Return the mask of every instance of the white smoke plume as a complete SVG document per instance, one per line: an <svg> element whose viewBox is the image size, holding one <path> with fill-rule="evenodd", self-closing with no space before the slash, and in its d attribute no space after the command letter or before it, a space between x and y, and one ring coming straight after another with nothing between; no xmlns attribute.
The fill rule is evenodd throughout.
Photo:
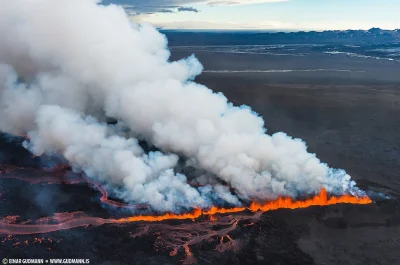
<svg viewBox="0 0 400 265"><path fill-rule="evenodd" d="M318 193L322 187L332 194L361 193L345 171L332 169L308 152L304 142L281 133L266 135L263 119L246 107L234 107L224 96L192 81L202 70L202 66L194 56L175 62L170 62L166 38L150 25L132 23L122 8L114 5L103 6L97 0L0 0L0 107L0 130L17 135L28 135L31 141L25 145L35 154L61 154L77 169L113 188L121 198L129 202L147 203L157 210L163 211L194 207L208 207L215 203L239 204L251 200L267 200L282 196L294 197ZM187 181L189 177L175 172L179 157L187 159L187 163L206 172L195 179L202 187ZM136 139L146 140L161 151L146 154ZM104 123L108 117L118 120L120 126L111 127Z"/></svg>

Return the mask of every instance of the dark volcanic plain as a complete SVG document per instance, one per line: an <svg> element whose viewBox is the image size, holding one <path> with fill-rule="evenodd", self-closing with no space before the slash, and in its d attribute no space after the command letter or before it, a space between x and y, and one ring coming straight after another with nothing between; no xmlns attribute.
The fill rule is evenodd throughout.
<svg viewBox="0 0 400 265"><path fill-rule="evenodd" d="M172 47L172 61L195 53L204 66L205 72L196 81L224 94L236 105L246 104L263 117L269 133L282 131L292 136L306 141L310 152L315 152L320 159L333 167L345 169L363 189L376 199L371 205L340 205L293 210L281 210L265 213L252 224L241 222L228 234L238 245L223 252L217 250L221 238L213 237L189 247L195 259L187 259L181 249L176 256L169 256L170 250L158 238L164 238L172 227L197 227L192 221L176 222L167 222L163 224L141 224L90 226L41 235L13 236L0 235L0 258L44 258L63 257L90 258L93 264L180 264L194 260L199 264L213 264L324 265L400 265L400 63L396 61L349 56L345 54L312 54L304 56L221 52L195 47ZM19 215L27 219L35 219L66 211L83 211L90 216L110 217L110 210L100 206L98 202L99 193L85 185L50 185L40 184L31 185L21 180L0 178L0 216ZM3 139L1 149L3 164L19 164L22 156L26 161L22 166L28 167L28 155ZM273 72L269 70L296 70L325 69L316 71ZM150 228L154 232L135 237L141 230ZM391 198L385 199L375 193L382 193ZM42 243L35 242L35 237L43 239ZM196 222L210 222L205 219Z"/></svg>

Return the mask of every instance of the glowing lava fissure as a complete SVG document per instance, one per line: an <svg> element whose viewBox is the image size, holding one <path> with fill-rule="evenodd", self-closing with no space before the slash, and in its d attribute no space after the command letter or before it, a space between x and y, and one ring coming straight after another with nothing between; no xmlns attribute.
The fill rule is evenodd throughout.
<svg viewBox="0 0 400 265"><path fill-rule="evenodd" d="M357 197L349 195L337 196L339 197L332 196L329 199L325 190L321 190L319 194L309 199L297 201L294 201L290 198L279 198L273 201L267 202L263 204L251 203L249 207L245 207L223 208L213 207L207 210L196 209L189 213L178 214L168 213L161 215L141 215L115 219L108 219L85 216L66 218L70 220L64 220L60 219L60 223L56 224L13 224L0 222L0 233L5 234L31 234L46 233L91 225L115 224L119 224L135 222L157 222L169 220L183 220L190 219L194 220L204 216L212 216L217 214L236 213L248 210L252 212L263 212L280 209L292 209L305 208L313 206L324 206L336 204L369 204L373 201L368 197Z"/></svg>
<svg viewBox="0 0 400 265"><path fill-rule="evenodd" d="M254 202L249 205L249 207L243 207L223 208L213 207L207 210L196 209L190 213L178 214L167 213L163 215L156 216L146 215L140 215L112 220L116 223L124 223L144 221L147 222L157 222L167 220L173 220L196 219L202 216L221 214L242 212L248 210L252 212L263 212L281 209L294 209L305 208L313 206L325 206L337 204L369 204L373 202L368 196L358 197L350 195L334 196L328 198L326 190L322 189L319 194L309 199L296 201L290 198L282 197L275 200L260 204Z"/></svg>
<svg viewBox="0 0 400 265"><path fill-rule="evenodd" d="M178 214L168 213L161 215L141 215L115 219L108 219L84 216L85 217L72 217L72 219L65 221L61 219L59 224L34 224L30 225L24 224L12 224L1 222L0 225L0 233L5 234L30 234L47 233L62 230L91 225L116 224L139 222L159 222L169 220L176 220L197 219L202 216L212 216L217 214L236 213L248 210L255 212L263 212L281 209L292 209L305 208L313 206L324 206L342 203L357 204L368 204L373 202L369 197L358 197L347 195L336 197L335 196L328 198L325 190L321 190L319 194L310 199L298 201L294 201L290 198L282 198L262 204L251 203L249 207L220 208L214 207L207 210L196 209L189 213Z"/></svg>
<svg viewBox="0 0 400 265"><path fill-rule="evenodd" d="M199 208L194 209L192 212L179 214L167 213L160 215L142 215L120 218L103 218L87 216L80 213L65 213L57 214L52 218L42 218L46 221L37 222L33 224L16 224L15 220L10 222L7 217L0 220L0 233L12 235L21 234L31 234L46 233L91 225L96 226L106 224L119 224L135 222L159 222L169 220L185 220L190 219L194 220L207 215L211 221L215 220L214 215L220 214L237 213L246 211L253 212L263 212L281 209L292 209L305 208L313 206L325 206L337 204L369 204L373 201L367 196L358 197L351 195L332 196L328 197L326 190L322 189L320 193L311 198L303 200L296 200L286 197L281 197L275 200L263 203L252 202L248 207L243 207L221 208L214 206L208 209L203 210ZM142 208L147 208L146 205L132 205L116 202L108 199L107 191L100 185L81 178L70 180L63 179L62 174L53 179L49 184L60 183L64 183L75 184L81 182L86 182L97 188L102 194L100 201L110 206L118 208L129 208L135 210ZM32 179L12 174L1 175L2 178L14 178L33 183L37 183L45 181L49 181L49 179L43 176ZM57 222L56 224L48 224L47 219Z"/></svg>

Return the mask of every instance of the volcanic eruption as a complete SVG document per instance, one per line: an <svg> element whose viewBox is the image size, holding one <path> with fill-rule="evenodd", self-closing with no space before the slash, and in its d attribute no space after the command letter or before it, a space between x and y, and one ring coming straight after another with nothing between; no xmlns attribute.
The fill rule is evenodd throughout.
<svg viewBox="0 0 400 265"><path fill-rule="evenodd" d="M269 135L260 116L246 106L235 106L223 95L193 81L202 71L202 66L194 56L171 63L166 38L151 25L132 22L123 9L115 5L103 5L97 0L16 0L0 2L0 34L4 37L0 45L0 130L13 135L27 136L23 146L37 156L59 156L77 172L82 172L88 183L99 183L107 191L128 204L147 204L156 215L136 216L118 219L104 219L92 217L80 217L55 225L41 226L39 230L25 224L24 231L44 232L90 224L121 223L136 221L157 221L171 219L195 219L201 216L246 211L264 211L282 208L302 208L315 205L326 205L340 203L357 203L364 204L372 202L344 170L331 168L307 150L305 142L291 137L282 132ZM11 224L0 224L0 233L2 227L18 233ZM110 118L115 119L117 124L106 123ZM185 173L189 167L191 174Z"/></svg>

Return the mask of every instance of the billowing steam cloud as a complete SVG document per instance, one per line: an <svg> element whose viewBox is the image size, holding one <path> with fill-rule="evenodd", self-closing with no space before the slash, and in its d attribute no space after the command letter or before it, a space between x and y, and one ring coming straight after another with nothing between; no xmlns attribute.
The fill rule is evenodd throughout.
<svg viewBox="0 0 400 265"><path fill-rule="evenodd" d="M360 193L345 171L331 169L307 151L305 143L281 133L267 136L263 120L248 107L235 107L222 95L191 81L203 68L195 57L170 63L166 38L149 25L131 23L121 7L115 6L102 6L95 0L14 0L0 2L0 99L0 130L13 134L29 136L30 142L24 144L35 154L62 154L75 169L84 171L87 176L103 182L124 200L149 204L156 210L175 210L192 207L208 207L216 203L238 204L250 200L265 200L283 196L297 196L317 193L322 187L333 193ZM194 178L177 173L180 157L186 160L186 164L201 170L202 174ZM147 153L139 144L137 138L156 146L160 151ZM107 125L106 118L113 118L119 121L116 126Z"/></svg>

